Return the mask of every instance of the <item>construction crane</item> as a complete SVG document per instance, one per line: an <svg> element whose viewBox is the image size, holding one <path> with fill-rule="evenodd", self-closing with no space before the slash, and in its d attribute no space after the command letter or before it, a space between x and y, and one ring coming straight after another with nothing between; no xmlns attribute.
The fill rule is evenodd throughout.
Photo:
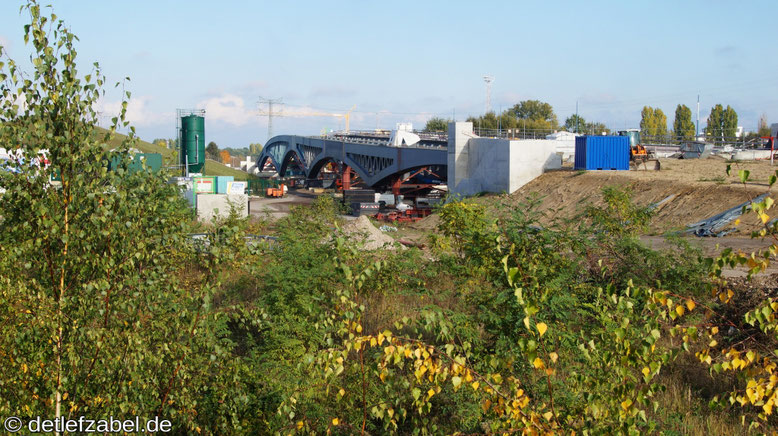
<svg viewBox="0 0 778 436"><path fill-rule="evenodd" d="M284 117L330 117L343 118L345 121L345 131L350 132L350 118L351 112L355 110L356 106L354 105L345 113L321 112L313 110L306 110L298 112L271 112L270 110L266 111L262 109L259 110L260 116L277 117L281 116Z"/></svg>

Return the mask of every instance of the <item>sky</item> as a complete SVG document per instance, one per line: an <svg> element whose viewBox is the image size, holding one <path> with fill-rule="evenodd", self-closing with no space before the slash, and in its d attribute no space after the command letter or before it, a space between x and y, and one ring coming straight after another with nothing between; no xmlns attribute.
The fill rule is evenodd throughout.
<svg viewBox="0 0 778 436"><path fill-rule="evenodd" d="M491 87L491 108L497 112L529 98L551 103L561 123L577 110L585 120L602 122L612 129L639 128L641 108L646 105L663 109L671 126L677 104L689 105L695 119L699 94L701 129L713 104L732 105L746 131L755 130L762 113L770 123L778 122L778 56L771 50L778 37L778 2L754 0L738 2L714 0L558 1L317 1L123 1L49 0L55 12L79 38L78 54L84 74L96 60L111 85L129 76L124 88L132 92L128 116L142 140L176 137L176 109L205 109L206 139L224 148L266 142L268 134L267 105L260 104L261 99L281 99L281 116L273 117L273 134L319 135L325 129L344 129L344 115L351 107L350 129L394 128L397 122L410 122L418 129L433 116L462 120L486 111L486 75L494 77ZM19 13L20 0L0 1L0 43L9 57L29 66L29 47L23 43L23 28L28 16ZM118 111L121 94L110 85L99 108L106 123Z"/></svg>

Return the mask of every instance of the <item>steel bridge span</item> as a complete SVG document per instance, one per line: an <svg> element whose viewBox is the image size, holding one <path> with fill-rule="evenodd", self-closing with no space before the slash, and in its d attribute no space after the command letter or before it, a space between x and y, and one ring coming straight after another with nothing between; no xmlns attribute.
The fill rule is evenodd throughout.
<svg viewBox="0 0 778 436"><path fill-rule="evenodd" d="M318 137L310 137L290 135L275 136L268 141L257 161L257 168L263 168L267 162L271 163L281 177L285 177L292 167L296 167L304 173L307 179L317 178L323 167L330 162L346 165L353 169L366 185L373 187L390 185L404 174L424 168L431 168L444 180L447 174L447 152L446 141L438 138L427 138L412 146L390 146L388 136L355 133Z"/></svg>

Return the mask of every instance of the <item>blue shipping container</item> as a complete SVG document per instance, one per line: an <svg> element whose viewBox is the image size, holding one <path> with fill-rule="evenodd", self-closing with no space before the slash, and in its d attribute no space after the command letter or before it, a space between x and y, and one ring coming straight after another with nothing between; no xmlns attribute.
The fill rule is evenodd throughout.
<svg viewBox="0 0 778 436"><path fill-rule="evenodd" d="M575 157L574 168L577 170L629 170L630 152L629 137L625 136L580 136L576 137L575 148Z"/></svg>
<svg viewBox="0 0 778 436"><path fill-rule="evenodd" d="M216 176L215 178L216 184L215 182L216 188L216 193L221 194L227 194L227 187L228 183L234 181L234 176Z"/></svg>

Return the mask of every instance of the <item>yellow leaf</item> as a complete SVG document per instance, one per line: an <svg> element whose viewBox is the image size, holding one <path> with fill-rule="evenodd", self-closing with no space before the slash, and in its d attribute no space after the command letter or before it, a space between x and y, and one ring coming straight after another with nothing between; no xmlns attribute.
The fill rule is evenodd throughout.
<svg viewBox="0 0 778 436"><path fill-rule="evenodd" d="M333 418L332 421L332 425L337 426L339 425L339 419L337 418Z"/></svg>
<svg viewBox="0 0 778 436"><path fill-rule="evenodd" d="M711 330L711 334L715 335L716 334L717 334L719 330L718 327L712 327Z"/></svg>
<svg viewBox="0 0 778 436"><path fill-rule="evenodd" d="M765 224L769 221L770 217L770 216L764 213L760 213L760 218L763 224Z"/></svg>
<svg viewBox="0 0 778 436"><path fill-rule="evenodd" d="M479 382L476 381L471 384L471 385L474 390L477 391L480 385Z"/></svg>
<svg viewBox="0 0 778 436"><path fill-rule="evenodd" d="M690 299L686 301L686 305L689 311L693 311L696 306L695 302Z"/></svg>
<svg viewBox="0 0 778 436"><path fill-rule="evenodd" d="M642 373L646 376L648 376L650 373L650 369L648 367L644 367L642 371Z"/></svg>
<svg viewBox="0 0 778 436"><path fill-rule="evenodd" d="M626 412L632 404L632 400L631 399L627 399L622 402L621 401L621 406Z"/></svg>
<svg viewBox="0 0 778 436"><path fill-rule="evenodd" d="M740 222L740 219L739 218L735 220L734 224L735 226L739 226Z"/></svg>
<svg viewBox="0 0 778 436"><path fill-rule="evenodd" d="M342 387L339 391L339 393L341 397L345 395L345 391Z"/></svg>
<svg viewBox="0 0 778 436"><path fill-rule="evenodd" d="M429 389L427 392L428 397L431 398L435 393L436 392L432 389Z"/></svg>
<svg viewBox="0 0 778 436"><path fill-rule="evenodd" d="M679 316L681 316L683 315L685 310L684 310L683 306L679 305L677 306L676 307L676 311Z"/></svg>
<svg viewBox="0 0 778 436"><path fill-rule="evenodd" d="M557 363L556 362L558 358L558 354L556 352L553 352L549 353L549 355L550 358L553 363Z"/></svg>
<svg viewBox="0 0 778 436"><path fill-rule="evenodd" d="M302 429L304 426L304 422L302 421L298 421L296 426L298 430ZM199 431L198 432L199 434Z"/></svg>
<svg viewBox="0 0 778 436"><path fill-rule="evenodd" d="M542 360L538 357L537 356L533 362L533 366L537 369L540 369L544 367L544 364Z"/></svg>
<svg viewBox="0 0 778 436"><path fill-rule="evenodd" d="M552 412L549 411L549 412L544 413L543 416L547 421L550 421L553 416Z"/></svg>
<svg viewBox="0 0 778 436"><path fill-rule="evenodd" d="M530 322L529 317L525 317L523 321L525 326L529 331L530 328Z"/></svg>
<svg viewBox="0 0 778 436"><path fill-rule="evenodd" d="M380 346L383 343L384 339L384 335L383 333L379 333L377 337L377 341Z"/></svg>
<svg viewBox="0 0 778 436"><path fill-rule="evenodd" d="M546 324L541 322L542 323L537 323L536 327L541 337L544 335L547 330L547 326Z"/></svg>
<svg viewBox="0 0 778 436"><path fill-rule="evenodd" d="M490 408L492 403L489 399L488 399L483 402L482 404L482 409L485 414Z"/></svg>

